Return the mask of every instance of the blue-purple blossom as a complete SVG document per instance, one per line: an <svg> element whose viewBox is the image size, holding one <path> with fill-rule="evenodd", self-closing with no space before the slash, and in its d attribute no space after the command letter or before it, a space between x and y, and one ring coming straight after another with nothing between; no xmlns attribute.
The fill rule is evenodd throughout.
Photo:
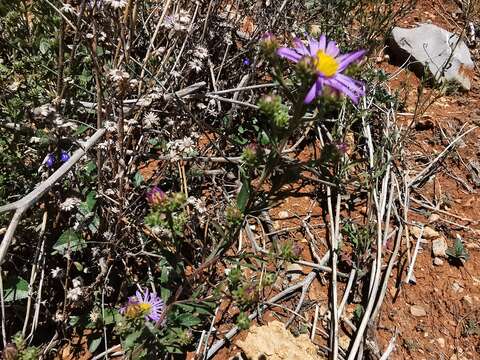
<svg viewBox="0 0 480 360"><path fill-rule="evenodd" d="M70 159L70 155L65 150L61 150L60 161L62 162L66 162Z"/></svg>
<svg viewBox="0 0 480 360"><path fill-rule="evenodd" d="M245 57L242 61L242 62L245 66L249 66L251 64L250 59L246 58Z"/></svg>
<svg viewBox="0 0 480 360"><path fill-rule="evenodd" d="M161 320L163 313L165 309L165 305L163 301L155 292L150 292L147 288L143 293L137 290L135 296L129 297L128 301L126 305L120 309L120 313L124 315L130 319L137 319L143 316L146 321L151 321L158 322Z"/></svg>
<svg viewBox="0 0 480 360"><path fill-rule="evenodd" d="M49 153L51 154L48 154L44 161L44 163L48 168L52 168L55 163L55 155L53 153Z"/></svg>
<svg viewBox="0 0 480 360"><path fill-rule="evenodd" d="M328 41L325 35L321 35L319 40L308 38L308 44L306 45L299 39L294 39L294 48L281 47L277 51L278 55L296 63L305 59L311 64L316 74L316 78L314 83L307 93L304 102L307 104L312 102L317 96L321 95L325 86L330 88L349 97L354 103L358 103L360 97L365 95L364 84L343 74L343 72L350 64L359 60L364 56L366 50L361 50L340 55L340 51L335 41Z"/></svg>

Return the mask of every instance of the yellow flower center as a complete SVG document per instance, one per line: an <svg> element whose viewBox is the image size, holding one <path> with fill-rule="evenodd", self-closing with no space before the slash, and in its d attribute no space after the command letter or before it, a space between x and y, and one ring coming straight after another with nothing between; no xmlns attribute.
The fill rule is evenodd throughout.
<svg viewBox="0 0 480 360"><path fill-rule="evenodd" d="M327 77L331 77L331 76L335 75L339 67L339 65L335 58L331 56L320 50L318 50L313 60L314 61L315 69L323 75Z"/></svg>
<svg viewBox="0 0 480 360"><path fill-rule="evenodd" d="M152 307L151 304L147 303L140 303L136 304L129 304L125 312L126 317L127 317L131 319L138 318L142 316L147 315L150 311Z"/></svg>
<svg viewBox="0 0 480 360"><path fill-rule="evenodd" d="M152 307L152 305L148 303L143 303L139 304L140 309L143 315L144 314L148 314L150 311Z"/></svg>

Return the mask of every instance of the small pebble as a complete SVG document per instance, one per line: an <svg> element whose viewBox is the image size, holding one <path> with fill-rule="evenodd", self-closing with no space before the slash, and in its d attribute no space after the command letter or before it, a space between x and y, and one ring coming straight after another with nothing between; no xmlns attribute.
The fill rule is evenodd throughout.
<svg viewBox="0 0 480 360"><path fill-rule="evenodd" d="M410 307L410 311L413 316L418 317L422 317L427 315L427 313L423 307L419 305L413 305Z"/></svg>
<svg viewBox="0 0 480 360"><path fill-rule="evenodd" d="M435 257L433 261L433 264L436 266L442 266L444 263L444 261L438 257Z"/></svg>
<svg viewBox="0 0 480 360"><path fill-rule="evenodd" d="M445 238L441 237L432 242L432 252L434 257L447 257L446 252L448 248Z"/></svg>

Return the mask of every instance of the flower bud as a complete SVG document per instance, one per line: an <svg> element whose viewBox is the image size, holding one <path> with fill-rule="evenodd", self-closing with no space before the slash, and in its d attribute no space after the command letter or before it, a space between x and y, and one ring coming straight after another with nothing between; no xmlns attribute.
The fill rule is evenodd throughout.
<svg viewBox="0 0 480 360"><path fill-rule="evenodd" d="M48 168L52 168L55 163L55 155L51 153L50 154L49 153L44 161L44 163Z"/></svg>
<svg viewBox="0 0 480 360"><path fill-rule="evenodd" d="M157 206L163 203L166 199L166 195L159 187L155 186L147 193L147 202L152 206Z"/></svg>
<svg viewBox="0 0 480 360"><path fill-rule="evenodd" d="M60 161L63 162L67 162L70 158L70 156L67 151L63 150L61 150Z"/></svg>
<svg viewBox="0 0 480 360"><path fill-rule="evenodd" d="M279 46L274 36L271 32L266 32L262 37L260 43L262 49L266 57L272 57L276 56L276 52Z"/></svg>

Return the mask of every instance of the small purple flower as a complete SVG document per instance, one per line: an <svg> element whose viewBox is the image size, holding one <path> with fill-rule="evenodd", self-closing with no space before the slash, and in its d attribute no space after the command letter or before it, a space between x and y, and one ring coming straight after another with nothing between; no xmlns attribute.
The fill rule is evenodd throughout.
<svg viewBox="0 0 480 360"><path fill-rule="evenodd" d="M346 154L349 148L347 144L343 142L338 142L340 143L336 143L337 150L343 154Z"/></svg>
<svg viewBox="0 0 480 360"><path fill-rule="evenodd" d="M159 205L166 199L166 194L159 187L155 186L147 193L147 201L150 205L154 206Z"/></svg>
<svg viewBox="0 0 480 360"><path fill-rule="evenodd" d="M245 57L242 61L243 65L248 66L251 64L250 59L246 58Z"/></svg>
<svg viewBox="0 0 480 360"><path fill-rule="evenodd" d="M60 159L61 162L66 162L70 159L70 155L65 150L61 150L61 154Z"/></svg>
<svg viewBox="0 0 480 360"><path fill-rule="evenodd" d="M159 322L165 309L165 305L162 299L154 292L150 293L148 289L145 289L144 293L137 290L135 296L129 297L127 304L124 307L120 308L120 313L124 315L130 319L135 319L139 318L143 316L146 321L150 321Z"/></svg>
<svg viewBox="0 0 480 360"><path fill-rule="evenodd" d="M335 41L328 41L325 35L321 35L318 40L309 37L307 46L299 39L294 39L294 47L290 48L282 47L277 50L278 55L296 63L304 59L306 59L310 61L316 74L316 79L313 85L308 91L304 100L306 104L311 103L317 96L321 95L324 87L326 86L349 97L354 103L358 103L360 97L365 95L364 84L343 74L343 71L352 63L362 58L366 51L362 50L344 54L340 54L340 51Z"/></svg>
<svg viewBox="0 0 480 360"><path fill-rule="evenodd" d="M55 155L53 153L49 153L51 154L48 154L43 163L49 168L52 168L55 163Z"/></svg>
<svg viewBox="0 0 480 360"><path fill-rule="evenodd" d="M261 40L266 41L273 40L274 38L274 36L272 32L265 32L263 35L262 33Z"/></svg>

